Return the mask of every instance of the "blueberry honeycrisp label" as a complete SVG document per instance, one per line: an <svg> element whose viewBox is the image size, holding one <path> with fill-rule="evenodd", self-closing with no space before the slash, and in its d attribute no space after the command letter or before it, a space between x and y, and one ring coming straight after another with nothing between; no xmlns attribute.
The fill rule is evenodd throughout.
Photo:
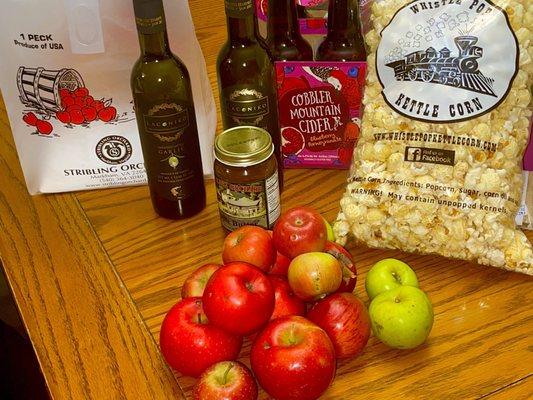
<svg viewBox="0 0 533 400"><path fill-rule="evenodd" d="M381 33L382 38L377 50L376 65L379 80L383 88L382 94L389 106L406 117L427 122L454 122L472 119L490 111L499 105L507 96L518 68L518 44L505 12L487 0L441 0L431 1L417 0L400 9Z"/></svg>

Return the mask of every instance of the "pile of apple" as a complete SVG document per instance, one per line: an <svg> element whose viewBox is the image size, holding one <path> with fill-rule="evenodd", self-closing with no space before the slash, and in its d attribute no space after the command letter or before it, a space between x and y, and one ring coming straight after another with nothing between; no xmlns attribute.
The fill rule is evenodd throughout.
<svg viewBox="0 0 533 400"><path fill-rule="evenodd" d="M429 335L433 326L434 318L433 307L428 297L419 287L418 279L414 271L405 263L396 259L385 259L376 263L367 274L365 281L365 288L371 302L369 308L373 334L380 340L388 346L399 349L412 349L424 343Z"/></svg>
<svg viewBox="0 0 533 400"><path fill-rule="evenodd" d="M257 381L269 395L278 400L314 400L325 392L335 377L337 359L355 358L359 355L369 340L372 323L381 336L388 338L390 322L377 319L373 321L363 302L352 293L356 287L357 273L353 258L343 247L332 242L331 226L314 210L307 207L297 207L283 214L271 232L258 227L245 226L229 234L225 239L222 256L224 265L208 264L199 268L186 280L182 290L182 299L167 314L161 327L160 336L161 351L169 365L181 374L199 378L194 388L194 398L205 400L218 399L241 400L256 399L258 394ZM367 287L372 293L371 311L381 318L389 298L381 300L387 294L407 287L398 283L399 278L389 285L379 277L380 270L390 271L390 262L385 261L385 267L377 265L372 279L366 281ZM237 362L245 336L252 341L250 356L251 371L244 364ZM384 342L397 348L394 342ZM394 296L404 296L402 292Z"/></svg>

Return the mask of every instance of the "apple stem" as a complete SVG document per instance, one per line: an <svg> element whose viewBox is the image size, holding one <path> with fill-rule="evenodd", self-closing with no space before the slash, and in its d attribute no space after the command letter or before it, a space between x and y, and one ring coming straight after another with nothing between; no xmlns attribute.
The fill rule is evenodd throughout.
<svg viewBox="0 0 533 400"><path fill-rule="evenodd" d="M224 374L223 379L223 384L226 385L227 383L228 375L231 370L234 366L233 363L230 363L227 368Z"/></svg>
<svg viewBox="0 0 533 400"><path fill-rule="evenodd" d="M202 314L200 313L197 314L198 324L202 325L206 323L206 322L204 318L202 318Z"/></svg>
<svg viewBox="0 0 533 400"><path fill-rule="evenodd" d="M291 334L289 338L289 342L291 346L293 346L297 344L296 336L295 331L295 325L293 324L290 331Z"/></svg>
<svg viewBox="0 0 533 400"><path fill-rule="evenodd" d="M395 272L392 273L392 274L394 278L397 282L401 284L402 282L401 277Z"/></svg>

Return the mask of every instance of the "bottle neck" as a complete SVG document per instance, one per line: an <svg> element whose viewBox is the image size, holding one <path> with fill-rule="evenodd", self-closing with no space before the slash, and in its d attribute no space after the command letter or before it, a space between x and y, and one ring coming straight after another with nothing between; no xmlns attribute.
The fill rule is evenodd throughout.
<svg viewBox="0 0 533 400"><path fill-rule="evenodd" d="M141 52L143 56L164 56L170 54L170 50L166 26L166 22L162 0L134 0L134 9L138 33Z"/></svg>
<svg viewBox="0 0 533 400"><path fill-rule="evenodd" d="M358 0L333 0L329 2L328 13L328 37L333 39L350 38L361 38L361 29L359 17L359 9Z"/></svg>
<svg viewBox="0 0 533 400"><path fill-rule="evenodd" d="M296 0L269 0L268 5L268 10L267 31L268 37L279 38L288 36L292 37L300 35L298 25L296 6Z"/></svg>
<svg viewBox="0 0 533 400"><path fill-rule="evenodd" d="M166 31L157 33L149 34L145 34L139 33L139 40L141 52L142 56L165 56L171 54L168 38Z"/></svg>
<svg viewBox="0 0 533 400"><path fill-rule="evenodd" d="M225 0L225 9L227 20L228 37L230 41L235 42L249 41L253 42L257 41L258 33L258 27L254 2L253 0Z"/></svg>

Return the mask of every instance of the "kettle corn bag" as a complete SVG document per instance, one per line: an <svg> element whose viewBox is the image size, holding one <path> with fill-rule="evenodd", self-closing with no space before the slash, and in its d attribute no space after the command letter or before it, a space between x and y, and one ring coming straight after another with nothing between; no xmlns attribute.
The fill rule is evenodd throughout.
<svg viewBox="0 0 533 400"><path fill-rule="evenodd" d="M522 184L522 159L529 137L530 106L533 71L532 55L533 2L529 0L415 0L380 0L373 3L371 9L372 28L365 36L369 48L367 84L363 102L365 106L360 140L355 150L346 190L341 201L341 210L334 227L337 242L344 244L350 236L371 247L396 249L463 259L533 275L533 254L531 245L522 231L515 227L514 219L520 204Z"/></svg>

